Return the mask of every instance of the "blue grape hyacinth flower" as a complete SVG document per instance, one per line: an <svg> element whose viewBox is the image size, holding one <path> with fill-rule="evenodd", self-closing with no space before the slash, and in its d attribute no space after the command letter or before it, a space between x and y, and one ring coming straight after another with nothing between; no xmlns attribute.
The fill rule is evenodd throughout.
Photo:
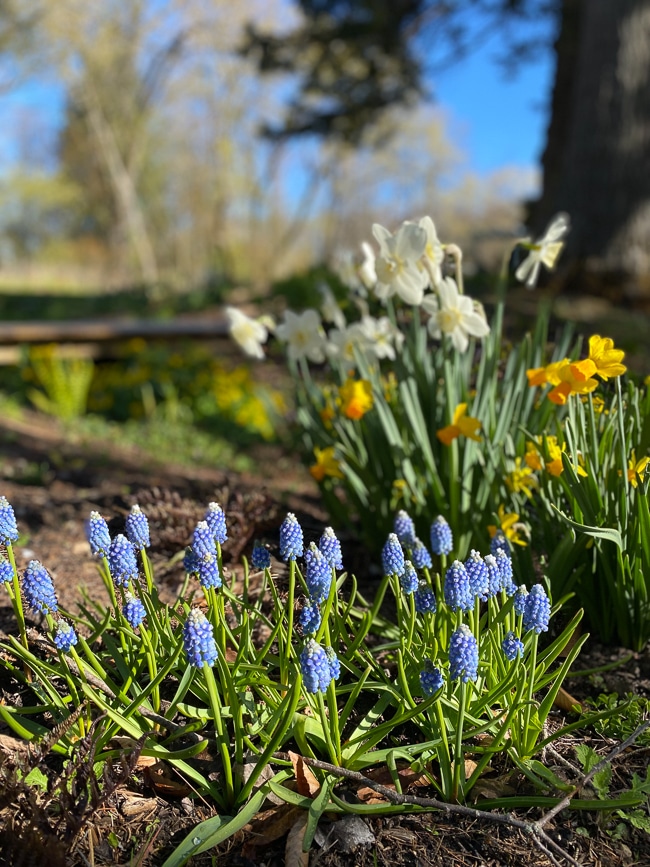
<svg viewBox="0 0 650 867"><path fill-rule="evenodd" d="M476 640L469 627L465 624L461 624L451 636L449 652L450 679L453 681L459 679L464 683L477 680L478 674L478 648Z"/></svg>
<svg viewBox="0 0 650 867"><path fill-rule="evenodd" d="M208 553L198 559L198 579L201 585L204 589L213 588L220 588L222 585L222 578L219 571L218 559L216 554Z"/></svg>
<svg viewBox="0 0 650 867"><path fill-rule="evenodd" d="M144 620L146 616L146 610L141 600L130 593L126 593L125 602L122 608L122 614L133 629L137 628Z"/></svg>
<svg viewBox="0 0 650 867"><path fill-rule="evenodd" d="M331 665L325 650L317 644L313 638L309 638L306 643L300 655L300 666L305 690L310 693L326 692L332 677Z"/></svg>
<svg viewBox="0 0 650 867"><path fill-rule="evenodd" d="M208 554L216 556L217 552L216 545L213 533L211 529L206 521L200 521L196 526L192 538L191 546L196 556L200 559Z"/></svg>
<svg viewBox="0 0 650 867"><path fill-rule="evenodd" d="M551 610L550 601L544 588L541 584L537 584L532 587L526 598L523 614L523 627L525 631L531 630L538 634L547 631L549 623Z"/></svg>
<svg viewBox="0 0 650 867"><path fill-rule="evenodd" d="M299 618L299 624L302 629L304 635L315 635L321 624L321 614L318 604L311 602L307 602L300 611Z"/></svg>
<svg viewBox="0 0 650 867"><path fill-rule="evenodd" d="M404 553L396 534L390 533L386 542L382 550L382 566L385 575L395 575L400 576L404 573L405 567L405 562Z"/></svg>
<svg viewBox="0 0 650 867"><path fill-rule="evenodd" d="M68 653L78 642L78 637L72 625L62 618L57 623L57 630L54 636L53 641L56 647L64 653Z"/></svg>
<svg viewBox="0 0 650 867"><path fill-rule="evenodd" d="M514 596L513 605L515 613L521 617L524 613L526 601L528 594L527 586L523 584L517 588Z"/></svg>
<svg viewBox="0 0 650 867"><path fill-rule="evenodd" d="M511 551L510 545L502 530L497 530L490 543L490 553L496 557L498 551L502 551L510 557Z"/></svg>
<svg viewBox="0 0 650 867"><path fill-rule="evenodd" d="M138 581L138 568L136 555L134 546L124 535L120 534L112 540L108 553L108 560L110 572L115 585L126 587L130 580Z"/></svg>
<svg viewBox="0 0 650 867"><path fill-rule="evenodd" d="M442 673L439 668L435 667L430 659L424 659L424 667L419 676L422 692L424 696L429 697L435 694L444 684L444 678Z"/></svg>
<svg viewBox="0 0 650 867"><path fill-rule="evenodd" d="M416 537L414 522L408 513L404 510L400 510L394 518L393 531L403 545L411 546L414 542Z"/></svg>
<svg viewBox="0 0 650 867"><path fill-rule="evenodd" d="M228 539L227 532L226 517L223 509L217 502L210 502L204 520L208 525L213 535L215 542L221 545Z"/></svg>
<svg viewBox="0 0 650 867"><path fill-rule="evenodd" d="M432 524L430 530L430 536L431 548L434 554L439 555L447 555L452 551L453 545L453 538L451 529L448 523L444 517L439 515Z"/></svg>
<svg viewBox="0 0 650 867"><path fill-rule="evenodd" d="M469 585L470 593L473 598L478 598L482 601L486 601L490 590L488 569L478 550L472 549L464 565L469 576Z"/></svg>
<svg viewBox="0 0 650 867"><path fill-rule="evenodd" d="M454 611L458 610L469 611L473 606L474 602L473 597L470 591L470 577L463 563L456 559L447 570L444 583L444 598L447 605Z"/></svg>
<svg viewBox="0 0 650 867"><path fill-rule="evenodd" d="M134 504L125 522L125 532L127 537L137 550L143 550L150 546L150 533L148 519L138 504Z"/></svg>
<svg viewBox="0 0 650 867"><path fill-rule="evenodd" d="M495 555L495 559L502 578L502 585L508 597L512 596L516 593L517 589L513 579L513 567L511 557L504 551L500 548Z"/></svg>
<svg viewBox="0 0 650 867"><path fill-rule="evenodd" d="M22 582L22 587L25 598L30 608L37 610L43 613L56 613L58 609L58 603L51 576L38 560L30 560L24 572Z"/></svg>
<svg viewBox="0 0 650 867"><path fill-rule="evenodd" d="M435 595L433 591L425 581L421 580L417 588L414 593L414 604L416 612L423 614L435 613L437 609L437 604Z"/></svg>
<svg viewBox="0 0 650 867"><path fill-rule="evenodd" d="M523 656L524 650L524 644L512 631L506 632L506 634L502 643L502 650L508 661L512 662L519 656Z"/></svg>
<svg viewBox="0 0 650 867"><path fill-rule="evenodd" d="M318 544L319 549L329 564L332 569L339 570L343 569L341 544L332 527L325 527Z"/></svg>
<svg viewBox="0 0 650 867"><path fill-rule="evenodd" d="M86 534L92 555L102 558L107 558L111 542L108 524L98 511L91 511L89 520L86 523Z"/></svg>
<svg viewBox="0 0 650 867"><path fill-rule="evenodd" d="M499 569L496 559L493 554L488 554L484 559L488 572L489 589L488 594L491 598L495 596L504 588L502 573Z"/></svg>
<svg viewBox="0 0 650 867"><path fill-rule="evenodd" d="M415 592L419 585L419 580L417 572L410 560L405 560L405 567L404 572L399 578L401 587L405 594L409 595Z"/></svg>
<svg viewBox="0 0 650 867"><path fill-rule="evenodd" d="M199 558L196 554L191 546L187 546L184 553L183 564L185 572L189 574L198 574L200 562Z"/></svg>
<svg viewBox="0 0 650 867"><path fill-rule="evenodd" d="M422 541L416 536L411 545L409 550L411 562L416 569L432 568L432 559L430 553Z"/></svg>
<svg viewBox="0 0 650 867"><path fill-rule="evenodd" d="M5 496L0 496L0 544L9 545L16 541L19 537L16 519L13 509L11 505Z"/></svg>
<svg viewBox="0 0 650 867"><path fill-rule="evenodd" d="M310 598L315 602L320 603L326 599L329 594L332 581L332 572L330 564L315 543L311 542L304 555L305 567L305 583L309 592Z"/></svg>
<svg viewBox="0 0 650 867"><path fill-rule="evenodd" d="M261 570L271 567L271 556L269 550L260 543L256 541L252 550L251 557L251 563L254 569Z"/></svg>
<svg viewBox="0 0 650 867"><path fill-rule="evenodd" d="M14 571L10 561L5 558L0 556L0 583L12 583L14 575Z"/></svg>
<svg viewBox="0 0 650 867"><path fill-rule="evenodd" d="M280 557L285 562L294 560L302 555L304 550L303 533L301 526L294 513L288 513L280 527Z"/></svg>
<svg viewBox="0 0 650 867"><path fill-rule="evenodd" d="M332 646L325 647L326 656L328 660L330 671L331 680L338 680L341 669L340 662L336 653Z"/></svg>
<svg viewBox="0 0 650 867"><path fill-rule="evenodd" d="M201 609L194 607L189 613L183 629L184 648L189 664L197 668L202 668L205 662L212 668L218 657L218 653L213 634L213 627Z"/></svg>

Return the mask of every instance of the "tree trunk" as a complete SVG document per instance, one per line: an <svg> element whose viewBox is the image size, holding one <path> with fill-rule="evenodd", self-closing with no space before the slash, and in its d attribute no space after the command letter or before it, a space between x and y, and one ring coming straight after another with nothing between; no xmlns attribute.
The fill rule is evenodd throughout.
<svg viewBox="0 0 650 867"><path fill-rule="evenodd" d="M561 26L556 46L557 63L546 149L542 157L543 181L542 198L531 207L531 222L536 230L542 229L554 213L563 209L571 215L572 229L564 261L573 264L573 275L590 276L590 288L616 287L618 298L642 297L650 301L650 0L563 0Z"/></svg>

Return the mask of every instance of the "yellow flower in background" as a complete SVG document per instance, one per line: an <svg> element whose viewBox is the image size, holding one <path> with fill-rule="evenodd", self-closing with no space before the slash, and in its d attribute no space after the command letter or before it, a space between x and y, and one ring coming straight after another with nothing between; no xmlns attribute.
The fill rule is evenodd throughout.
<svg viewBox="0 0 650 867"><path fill-rule="evenodd" d="M450 445L453 440L462 435L479 442L481 441L481 437L476 433L481 427L481 422L477 419L466 415L467 407L467 403L461 403L456 408L451 424L437 431L437 438L446 445Z"/></svg>
<svg viewBox="0 0 650 867"><path fill-rule="evenodd" d="M350 378L339 388L339 396L341 403L341 410L346 417L353 420L359 420L373 407L374 401L371 383L367 380L357 380Z"/></svg>
<svg viewBox="0 0 650 867"><path fill-rule="evenodd" d="M635 488L637 487L639 481L643 482L646 469L650 461L650 457L646 456L637 461L636 459L635 450L632 450L631 457L628 461L628 468L627 473L630 484Z"/></svg>
<svg viewBox="0 0 650 867"><path fill-rule="evenodd" d="M592 397L592 404L595 414L601 414L604 412L606 415L609 414L609 410L605 409L605 400L601 397L596 395ZM581 400L584 404L588 402L588 396L581 396Z"/></svg>
<svg viewBox="0 0 650 867"><path fill-rule="evenodd" d="M314 455L317 461L310 466L309 470L312 476L317 482L321 482L327 476L335 478L343 478L344 476L338 461L335 456L335 447L331 446L324 449L318 447L314 447Z"/></svg>
<svg viewBox="0 0 650 867"><path fill-rule="evenodd" d="M522 546L527 546L527 541L520 536L521 532L527 533L527 529L525 525L519 521L520 516L516 513L506 513L504 505L502 503L498 508L497 513L500 527L493 525L488 525L488 532L493 539L499 528L510 542Z"/></svg>
<svg viewBox="0 0 650 867"><path fill-rule="evenodd" d="M528 498L532 498L533 491L537 488L539 483L537 478L533 473L533 469L529 466L522 466L522 460L520 456L515 459L515 469L508 474L505 479L506 485L511 492L516 493L522 492Z"/></svg>
<svg viewBox="0 0 650 867"><path fill-rule="evenodd" d="M527 441L527 450L524 456L524 460L527 466L532 470L540 470L544 468L552 475L556 477L560 476L564 469L562 458L562 454L566 449L566 444L560 446L556 436L538 436L536 442L540 445L544 445L548 454L548 459L544 459L542 455L533 442ZM579 463L572 466L578 476L586 477L587 474L580 464L582 460L579 455Z"/></svg>
<svg viewBox="0 0 650 867"><path fill-rule="evenodd" d="M527 466L532 470L543 470L543 461L540 453L533 442L527 441L527 450L524 456L524 460Z"/></svg>
<svg viewBox="0 0 650 867"><path fill-rule="evenodd" d="M611 377L616 377L626 373L627 367L621 363L624 357L624 351L615 349L614 342L611 338L604 338L599 335L592 335L589 340L589 353L588 360L594 365L594 373L606 381Z"/></svg>
<svg viewBox="0 0 650 867"><path fill-rule="evenodd" d="M558 374L560 370L569 363L569 359L566 358L552 363L544 367L529 369L526 372L529 386L541 386L546 384L557 385L561 382Z"/></svg>
<svg viewBox="0 0 650 867"><path fill-rule="evenodd" d="M597 388L598 382L590 376L594 371L593 363L588 359L580 362L566 363L558 369L557 376L559 381L546 397L557 405L564 405L571 394L584 394L589 393Z"/></svg>
<svg viewBox="0 0 650 867"><path fill-rule="evenodd" d="M649 386L650 386L650 375L649 375L645 377L644 381L644 385Z"/></svg>

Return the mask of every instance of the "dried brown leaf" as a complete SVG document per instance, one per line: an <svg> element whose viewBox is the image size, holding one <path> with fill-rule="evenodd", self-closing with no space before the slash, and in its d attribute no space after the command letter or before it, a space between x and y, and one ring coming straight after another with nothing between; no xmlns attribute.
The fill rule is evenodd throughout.
<svg viewBox="0 0 650 867"><path fill-rule="evenodd" d="M296 820L292 828L287 837L285 849L285 867L308 867L309 863L309 852L303 852L302 847L308 818L305 812L301 810L301 814Z"/></svg>
<svg viewBox="0 0 650 867"><path fill-rule="evenodd" d="M295 824L301 813L305 812L301 808L284 803L282 806L268 810L258 815L246 828L254 837L248 842L257 847L267 845L284 836Z"/></svg>
<svg viewBox="0 0 650 867"><path fill-rule="evenodd" d="M565 713L582 713L584 710L582 703L576 699L561 686L553 704Z"/></svg>
<svg viewBox="0 0 650 867"><path fill-rule="evenodd" d="M302 756L293 752L289 751L288 755L293 766L295 778L297 782L297 787L298 793L305 797L309 797L313 799L320 792L320 785L317 779L311 770L304 762Z"/></svg>

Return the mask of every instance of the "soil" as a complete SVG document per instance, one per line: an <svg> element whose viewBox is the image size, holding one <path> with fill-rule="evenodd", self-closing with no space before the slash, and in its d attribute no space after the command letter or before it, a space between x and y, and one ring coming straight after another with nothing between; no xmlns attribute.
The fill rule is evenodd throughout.
<svg viewBox="0 0 650 867"><path fill-rule="evenodd" d="M106 602L106 592L87 549L83 523L94 508L108 519L111 531L120 532L131 504L139 503L150 518L152 541L150 555L161 594L171 602L182 579L182 566L173 556L189 542L192 529L212 499L222 503L229 518L229 539L224 548L224 562L232 569L257 537L274 544L278 526L287 510L296 512L309 539L318 537L327 520L314 483L292 457L268 447L259 457L266 468L263 487L257 478L215 469L160 465L147 451L75 443L52 423L35 415L26 422L0 421L0 490L11 502L26 543L17 549L19 567L37 557L53 575L62 608L74 610L83 586L90 597ZM93 811L88 809L81 824L64 817L57 822L20 823L32 810L23 795L7 802L0 791L0 865L160 865L197 823L214 815L212 806L164 785L147 769L137 768ZM430 811L426 814L321 820L308 862L314 867L462 865L466 867L565 863L560 856L546 856L519 828ZM646 832L597 813L563 810L548 824L547 831L564 852L581 864L619 867L650 864L650 837ZM191 864L230 867L275 867L307 863L300 854L300 810L270 805L254 821L215 850L194 858ZM576 665L584 670L623 661L609 672L567 680L566 687L580 701L603 692L631 693L650 698L650 651L635 654L590 643ZM578 738L564 737L545 757L547 766L570 781L580 780L575 743L586 743L604 757L618 742L605 734L580 732ZM633 772L645 778L649 748L635 746L613 761L612 793L630 789ZM0 772L25 758L25 746L0 724ZM367 557L350 536L342 536L346 557L359 577L368 572ZM526 782L509 770L497 768L492 787L520 788ZM7 597L0 595L0 637L16 629ZM343 780L338 794L353 797L359 785ZM534 822L540 810L518 811L519 819ZM0 679L3 701L11 698L6 673ZM432 798L432 792L412 787L409 793ZM557 710L552 725L561 725L564 712ZM594 798L589 788L580 797Z"/></svg>

